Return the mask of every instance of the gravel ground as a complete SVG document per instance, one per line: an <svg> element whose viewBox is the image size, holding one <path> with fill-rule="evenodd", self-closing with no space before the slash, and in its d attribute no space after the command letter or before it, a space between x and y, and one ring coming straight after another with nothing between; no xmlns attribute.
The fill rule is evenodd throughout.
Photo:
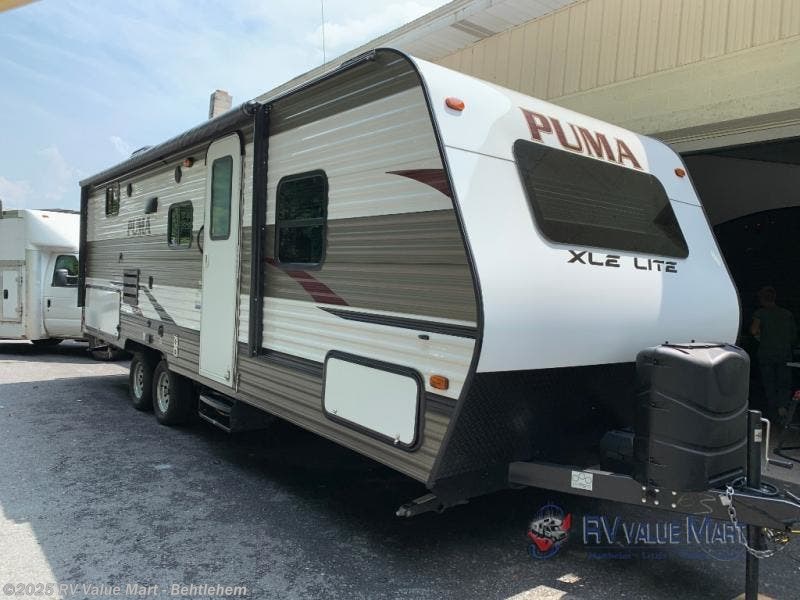
<svg viewBox="0 0 800 600"><path fill-rule="evenodd" d="M267 431L229 436L200 421L175 430L158 425L152 415L134 411L127 401L127 363L97 363L85 358L85 346L72 343L44 351L21 343L0 343L0 599L11 585L43 583L39 596L58 598L109 598L130 596L199 598L236 596L234 590L182 586L244 586L247 598L654 598L733 598L743 591L744 563L741 555L724 561L726 548L704 546L696 557L674 552L622 560L595 559L581 541L583 516L593 514L655 524L663 515L650 511L533 490L509 491L478 499L442 513L401 520L392 515L399 505L426 492L419 484L342 448L280 421ZM569 543L553 558L538 561L529 556L525 529L539 507L553 501L572 513L574 523ZM762 562L762 591L773 598L800 598L800 545L797 541L777 557Z"/></svg>

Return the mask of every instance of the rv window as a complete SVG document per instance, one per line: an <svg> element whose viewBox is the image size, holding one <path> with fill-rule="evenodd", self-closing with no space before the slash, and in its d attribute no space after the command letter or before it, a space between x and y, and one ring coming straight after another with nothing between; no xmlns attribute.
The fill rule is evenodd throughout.
<svg viewBox="0 0 800 600"><path fill-rule="evenodd" d="M168 245L173 248L187 248L191 247L193 223L193 206L191 202L183 202L170 206L168 218Z"/></svg>
<svg viewBox="0 0 800 600"><path fill-rule="evenodd" d="M113 216L118 215L120 206L120 186L118 182L106 188L105 211L106 216Z"/></svg>
<svg viewBox="0 0 800 600"><path fill-rule="evenodd" d="M78 285L78 268L79 263L77 257L73 255L59 255L56 260L54 268L52 286L57 287L73 287ZM58 274L61 270L66 271L66 276Z"/></svg>
<svg viewBox="0 0 800 600"><path fill-rule="evenodd" d="M212 165L210 237L213 240L221 240L228 239L230 232L233 157L227 156L215 160Z"/></svg>
<svg viewBox="0 0 800 600"><path fill-rule="evenodd" d="M588 246L683 258L688 257L688 248L663 185L653 175L524 140L517 140L514 145L514 155L528 199L541 232L551 241L583 247Z"/></svg>
<svg viewBox="0 0 800 600"><path fill-rule="evenodd" d="M325 227L327 215L328 188L326 174L320 170L314 172L284 177L279 183L277 192L276 215L276 254L278 262L310 265L321 264L324 255Z"/></svg>

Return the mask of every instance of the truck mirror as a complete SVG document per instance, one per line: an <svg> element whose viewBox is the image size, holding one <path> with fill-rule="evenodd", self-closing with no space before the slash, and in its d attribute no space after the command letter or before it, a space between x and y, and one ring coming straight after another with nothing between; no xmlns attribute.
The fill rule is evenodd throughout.
<svg viewBox="0 0 800 600"><path fill-rule="evenodd" d="M53 282L53 286L58 287L69 287L68 278L68 269L57 269L54 274Z"/></svg>

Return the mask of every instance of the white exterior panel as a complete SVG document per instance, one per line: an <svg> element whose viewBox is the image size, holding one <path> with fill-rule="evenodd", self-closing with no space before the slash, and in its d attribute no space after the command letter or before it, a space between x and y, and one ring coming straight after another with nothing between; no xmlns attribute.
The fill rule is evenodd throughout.
<svg viewBox="0 0 800 600"><path fill-rule="evenodd" d="M415 442L416 436L420 393L418 381L414 377L332 357L326 360L323 403L326 413L392 439L398 444L411 445Z"/></svg>
<svg viewBox="0 0 800 600"><path fill-rule="evenodd" d="M114 290L87 286L84 316L86 326L109 335L114 339L118 338L119 333L118 329L119 323L121 292Z"/></svg>
<svg viewBox="0 0 800 600"><path fill-rule="evenodd" d="M634 361L639 350L662 343L694 340L734 342L740 318L737 295L689 177L677 177L675 168L684 166L679 156L662 143L536 99L417 60L429 89L433 111L441 132L458 203L475 263L482 297L484 328L478 371L485 372L566 367ZM522 109L547 116L552 128L558 120L568 142L579 145L574 136L581 128L607 136L615 156L591 157L654 175L664 186L689 249L688 258L676 259L677 273L635 270L634 258L647 260L647 254L556 243L547 240L538 229L511 151L517 139L535 141L560 150L567 149L555 131L537 131L541 139L536 140ZM622 268L611 269L569 262L571 249L591 251L597 256L619 255ZM467 107L461 113L446 108L444 101L449 95L461 98ZM622 159L616 148L629 149L633 158ZM583 156L590 155L583 143Z"/></svg>

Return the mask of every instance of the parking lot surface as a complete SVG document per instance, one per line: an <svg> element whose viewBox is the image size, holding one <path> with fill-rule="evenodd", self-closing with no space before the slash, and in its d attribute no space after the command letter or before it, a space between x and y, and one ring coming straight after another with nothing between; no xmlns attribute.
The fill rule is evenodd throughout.
<svg viewBox="0 0 800 600"><path fill-rule="evenodd" d="M690 557L676 548L667 553L599 556L582 542L583 519L586 515L617 517L627 523L657 522L669 518L661 513L534 490L509 491L484 497L444 512L404 520L393 516L398 506L426 492L422 485L327 441L280 421L266 431L229 436L200 421L181 428L162 427L151 414L134 411L127 399L127 363L97 363L86 357L85 345L67 344L45 351L26 344L0 343L0 591L0 598L7 596L7 584L55 584L52 598L126 597L126 589L151 597L227 597L268 598L704 598L734 598L744 590L744 558L727 547L700 545ZM551 559L534 559L528 553L527 527L539 507L553 502L573 515L569 542ZM800 543L796 541L776 557L762 562L762 592L774 598L800 598Z"/></svg>

